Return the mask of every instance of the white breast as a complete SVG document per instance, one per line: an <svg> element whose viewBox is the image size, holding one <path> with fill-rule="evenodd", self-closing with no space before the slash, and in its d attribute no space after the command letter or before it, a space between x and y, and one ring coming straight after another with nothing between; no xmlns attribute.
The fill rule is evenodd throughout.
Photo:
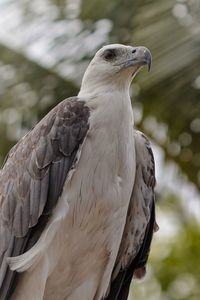
<svg viewBox="0 0 200 300"><path fill-rule="evenodd" d="M101 299L106 292L114 265L125 223L127 210L133 186L135 170L134 144L133 135L132 112L129 102L119 98L110 96L110 99L106 99L104 103L99 99L93 99L86 104L92 108L90 120L90 129L82 149L80 159L74 173L69 182L65 186L64 193L68 200L69 206L69 211L63 227L65 232L64 235L61 257L58 263L57 270L49 277L46 299L55 299L54 290L58 290L55 286L56 281L58 285L58 278L66 278L63 282L60 279L59 290L64 297L71 295L70 300L77 300L78 295L81 294L83 300L93 299L95 294L97 299ZM68 290L65 288L68 284Z"/></svg>
<svg viewBox="0 0 200 300"><path fill-rule="evenodd" d="M111 274L117 254L126 218L126 214L133 186L135 170L134 144L133 135L132 112L129 99L123 99L119 97L110 95L111 97L103 100L97 98L87 102L87 105L91 107L90 129L82 149L80 159L72 176L64 188L64 194L67 199L69 206L69 211L62 227L64 231L59 248L62 249L60 258L56 267L47 282L47 288L45 294L45 299L56 299L55 290L60 292L61 297L70 297L69 300L77 300L78 295L82 295L82 300L86 300L93 299L95 294L97 299L101 299L106 292L110 280Z"/></svg>

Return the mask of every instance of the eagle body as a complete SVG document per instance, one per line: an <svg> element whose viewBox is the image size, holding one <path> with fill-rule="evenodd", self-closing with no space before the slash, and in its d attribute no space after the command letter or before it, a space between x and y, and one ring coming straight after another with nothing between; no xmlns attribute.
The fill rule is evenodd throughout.
<svg viewBox="0 0 200 300"><path fill-rule="evenodd" d="M43 300L126 300L131 280L136 271L145 269L155 221L154 206L154 188L155 184L153 155L148 140L140 133L134 129L132 108L129 93L130 80L126 80L127 72L122 77L117 74L113 81L105 72L99 72L99 77L92 76L97 61L91 63L84 76L82 86L78 96L67 99L59 104L30 132L12 149L0 174L0 233L3 243L0 249L1 267L0 287L0 300ZM117 45L124 50L123 45Z"/></svg>

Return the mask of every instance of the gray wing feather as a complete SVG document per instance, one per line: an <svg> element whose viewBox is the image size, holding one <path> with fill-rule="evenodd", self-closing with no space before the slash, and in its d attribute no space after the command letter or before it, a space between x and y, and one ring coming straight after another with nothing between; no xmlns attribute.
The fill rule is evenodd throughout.
<svg viewBox="0 0 200 300"><path fill-rule="evenodd" d="M154 190L156 181L155 178L155 170L154 159L150 144L147 138L140 132L135 130L134 133L136 156L136 172L134 185L127 214L126 222L115 266L113 273L111 285L108 294L105 298L105 300L127 300L131 281L133 276L140 277L145 274L145 266L148 259L155 221L155 211L154 202L155 194Z"/></svg>
<svg viewBox="0 0 200 300"><path fill-rule="evenodd" d="M65 180L70 169L73 168L78 150L85 137L89 127L89 109L83 101L79 101L75 97L64 100L57 106L32 130L24 137L12 148L0 173L0 275L0 300L8 299L14 277L14 273L10 271L6 262L6 257L20 255L32 246L38 239L62 191Z"/></svg>

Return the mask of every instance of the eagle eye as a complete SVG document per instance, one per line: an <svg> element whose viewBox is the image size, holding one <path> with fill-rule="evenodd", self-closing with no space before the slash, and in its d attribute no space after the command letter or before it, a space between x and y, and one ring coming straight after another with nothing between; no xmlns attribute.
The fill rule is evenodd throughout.
<svg viewBox="0 0 200 300"><path fill-rule="evenodd" d="M109 60L111 60L115 58L116 56L116 50L114 49L106 49L104 52L103 57L104 55L104 59Z"/></svg>

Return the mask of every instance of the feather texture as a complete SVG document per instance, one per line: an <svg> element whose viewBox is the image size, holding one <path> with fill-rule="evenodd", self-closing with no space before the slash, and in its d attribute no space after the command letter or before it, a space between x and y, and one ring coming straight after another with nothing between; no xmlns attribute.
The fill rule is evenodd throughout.
<svg viewBox="0 0 200 300"><path fill-rule="evenodd" d="M0 280L0 300L9 299L10 295L13 290L13 281L16 273L9 270L7 262L9 257L14 257L20 255L33 246L38 239L48 219L60 196L68 173L73 167L76 160L77 152L85 137L89 127L89 110L85 103L74 97L65 100L57 106L32 130L17 143L10 152L0 173Z"/></svg>

